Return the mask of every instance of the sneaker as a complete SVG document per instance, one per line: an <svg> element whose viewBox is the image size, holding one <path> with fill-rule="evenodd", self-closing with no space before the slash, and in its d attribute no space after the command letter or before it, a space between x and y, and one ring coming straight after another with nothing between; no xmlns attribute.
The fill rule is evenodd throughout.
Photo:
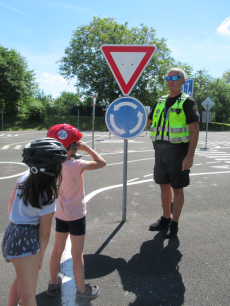
<svg viewBox="0 0 230 306"><path fill-rule="evenodd" d="M86 292L83 294L79 292L77 292L75 303L79 305L82 305L95 299L99 296L100 290L98 286L90 286L90 284L87 284L86 287Z"/></svg>
<svg viewBox="0 0 230 306"><path fill-rule="evenodd" d="M160 231L162 229L167 228L171 220L171 218L167 219L162 216L158 221L154 223L149 226L149 231Z"/></svg>
<svg viewBox="0 0 230 306"><path fill-rule="evenodd" d="M177 236L178 228L178 223L173 221L172 220L169 224L165 234L164 235L165 238L171 238L175 236Z"/></svg>
<svg viewBox="0 0 230 306"><path fill-rule="evenodd" d="M57 293L59 288L61 287L62 283L62 276L60 275L57 276L58 281L57 284L53 285L52 286L49 282L47 293L48 296L55 296Z"/></svg>

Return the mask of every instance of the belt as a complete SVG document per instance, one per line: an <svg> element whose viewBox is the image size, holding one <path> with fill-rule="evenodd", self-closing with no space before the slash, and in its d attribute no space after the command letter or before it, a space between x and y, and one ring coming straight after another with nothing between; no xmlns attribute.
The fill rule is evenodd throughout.
<svg viewBox="0 0 230 306"><path fill-rule="evenodd" d="M158 143L154 144L156 146L162 149L172 149L173 145L161 144L156 144Z"/></svg>
<svg viewBox="0 0 230 306"><path fill-rule="evenodd" d="M164 144L154 143L154 147L156 147L156 146L162 149L168 149L179 148L179 147L187 145L188 147L188 143L171 144Z"/></svg>

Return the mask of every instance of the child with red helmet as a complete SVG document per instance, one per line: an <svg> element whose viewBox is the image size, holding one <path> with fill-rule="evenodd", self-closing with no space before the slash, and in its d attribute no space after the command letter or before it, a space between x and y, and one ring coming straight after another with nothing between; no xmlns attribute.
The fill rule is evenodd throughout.
<svg viewBox="0 0 230 306"><path fill-rule="evenodd" d="M55 214L56 224L55 243L50 262L50 272L51 278L48 286L47 295L51 296L55 296L62 283L62 277L58 273L62 254L65 248L66 241L69 233L72 245L73 271L77 288L76 304L80 304L91 301L98 297L99 293L99 287L95 286L85 285L83 252L86 228L86 208L83 178L83 171L88 170L95 170L103 167L107 164L104 159L84 142L80 141L83 135L74 127L68 124L58 124L49 129L47 136L58 140L63 144L67 151L67 159L62 165L62 181L60 187L61 194L59 195ZM87 153L92 157L93 161L88 161L80 159L71 160L71 157L74 157L78 149Z"/></svg>

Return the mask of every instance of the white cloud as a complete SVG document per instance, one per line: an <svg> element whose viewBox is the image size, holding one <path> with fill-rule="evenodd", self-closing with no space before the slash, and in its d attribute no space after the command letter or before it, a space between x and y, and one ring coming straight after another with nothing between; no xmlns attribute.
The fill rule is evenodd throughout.
<svg viewBox="0 0 230 306"><path fill-rule="evenodd" d="M67 84L68 81L64 78L58 75L59 74L53 75L51 75L47 73L43 73L42 76L43 78L39 80L41 84L42 83L53 83L58 84L63 83Z"/></svg>
<svg viewBox="0 0 230 306"><path fill-rule="evenodd" d="M41 72L43 73L38 77L37 76L37 81L39 85L40 90L43 90L45 94L49 94L54 98L59 97L62 91L72 92L76 93L75 82L76 84L76 78L69 80L69 81L57 74L50 74L45 72Z"/></svg>
<svg viewBox="0 0 230 306"><path fill-rule="evenodd" d="M225 19L217 29L216 31L225 35L230 35L230 17L226 18Z"/></svg>

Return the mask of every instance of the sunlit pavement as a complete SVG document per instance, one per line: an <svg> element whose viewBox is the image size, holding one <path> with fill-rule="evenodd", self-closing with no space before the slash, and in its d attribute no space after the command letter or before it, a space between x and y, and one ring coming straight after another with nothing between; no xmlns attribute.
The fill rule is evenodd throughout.
<svg viewBox="0 0 230 306"><path fill-rule="evenodd" d="M191 185L185 189L185 203L180 220L178 238L166 240L161 233L148 232L149 224L158 219L162 213L159 188L153 180L154 155L151 142L145 132L133 141L128 143L127 207L126 216L126 222L121 223L123 192L123 141L113 137L109 138L109 133L95 133L95 148L107 160L107 166L101 170L85 172L84 177L87 202L87 231L84 252L86 283L100 285L100 297L90 304L96 306L155 305L159 306L198 305L216 306L229 304L229 261L230 243L229 239L230 223L229 192L230 174L230 132L208 133L208 146L210 150L204 151L200 150L205 145L205 132L200 133L199 142L191 172ZM53 298L47 297L46 292L49 279L49 262L54 242L55 221L53 223L50 241L39 276L37 288L37 298L38 306L48 306L75 305L76 288L72 271L72 263L69 241L63 255L60 271L64 276L63 284L60 292ZM3 170L2 177L14 175L26 169L23 165L17 164L13 166L9 162L21 163L21 153L11 146L0 151ZM0 179L1 204L0 209L0 235L2 235L8 222L6 209L9 195L17 177ZM1 300L0 305L7 305L9 288L14 276L14 272L11 264L6 264L1 257ZM92 134L88 132L84 134L84 139L90 146ZM81 157L90 160L88 156Z"/></svg>

